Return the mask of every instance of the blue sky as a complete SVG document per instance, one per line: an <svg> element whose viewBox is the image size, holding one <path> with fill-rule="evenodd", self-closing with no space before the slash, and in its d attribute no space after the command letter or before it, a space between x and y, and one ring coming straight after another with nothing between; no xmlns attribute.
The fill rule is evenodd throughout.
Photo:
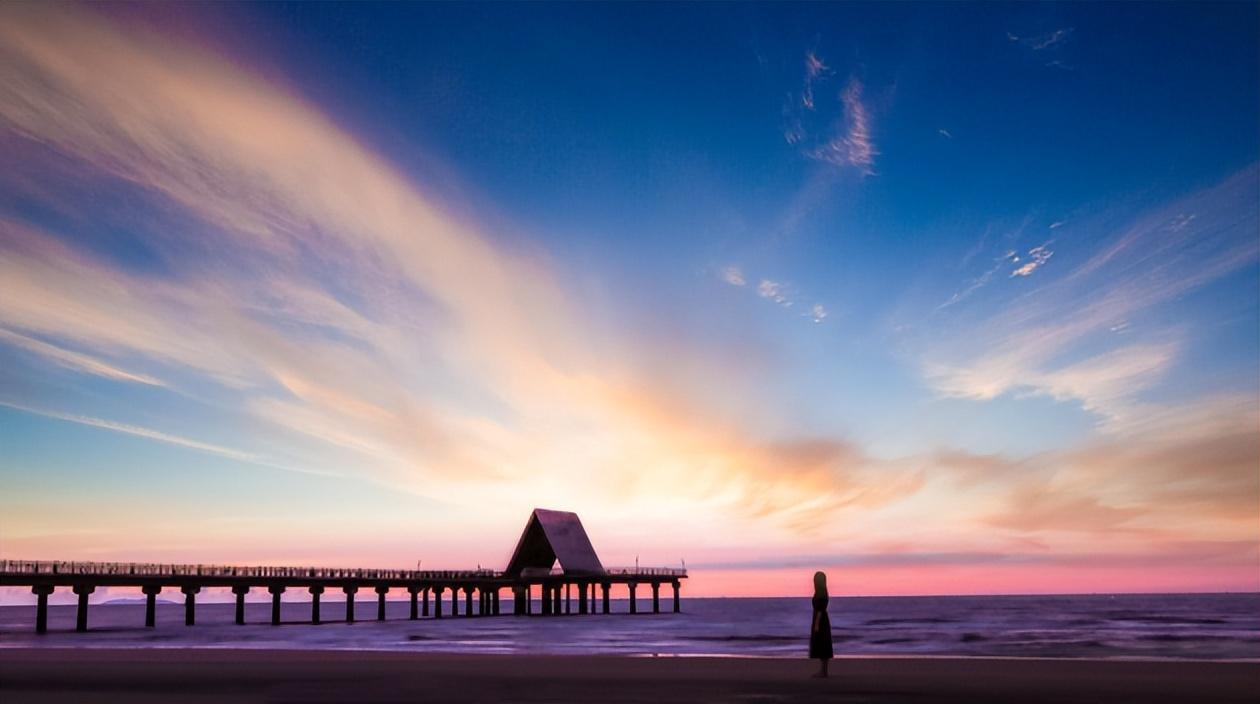
<svg viewBox="0 0 1260 704"><path fill-rule="evenodd" d="M435 561L495 563L503 550L471 546L518 524L533 505L579 509L614 554L728 563L749 544L768 554L882 553L1038 554L1064 566L1051 583L1079 588L1099 554L1130 556L1135 567L1108 580L1113 587L1256 588L1256 514L1235 501L1259 498L1257 192L1257 7L1248 4L354 5L299 3L216 7L72 6L7 10L0 221L6 275L0 311L0 464L5 555L412 563L416 540L375 535L468 535L425 548ZM941 589L981 591L1044 584L1044 573L994 572L988 559L940 577ZM154 506L169 541L148 542L131 513ZM331 552L305 552L297 536L314 533L334 542ZM328 520L361 521L363 537L334 536ZM850 591L895 589L876 573ZM235 526L202 542L193 526ZM690 530L714 536L682 545L671 537ZM906 529L906 517L926 517L926 535Z"/></svg>

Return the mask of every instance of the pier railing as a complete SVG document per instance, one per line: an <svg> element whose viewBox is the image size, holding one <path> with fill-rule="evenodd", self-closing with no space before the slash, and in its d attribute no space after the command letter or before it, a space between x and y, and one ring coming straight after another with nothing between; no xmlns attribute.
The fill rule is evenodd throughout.
<svg viewBox="0 0 1260 704"><path fill-rule="evenodd" d="M101 576L246 578L328 579L401 580L427 581L498 578L503 576L502 572L488 569L466 570L404 570L320 567L263 566L239 566L204 564L133 563L76 561L44 561L0 560L0 575L13 576L51 576L68 575Z"/></svg>
<svg viewBox="0 0 1260 704"><path fill-rule="evenodd" d="M605 567L605 573L609 575L620 576L643 576L686 577L687 573L686 568L654 567Z"/></svg>
<svg viewBox="0 0 1260 704"><path fill-rule="evenodd" d="M428 581L501 579L506 576L504 572L488 569L464 570L404 570L356 568L272 566L241 566L205 564L96 562L92 561L54 561L0 560L0 576L62 576L67 575L145 577L163 578L172 577L200 577L256 579L336 579ZM604 574L619 577L664 577L679 578L688 576L685 569L662 567L607 567ZM553 568L542 574L530 574L526 576L565 576L561 568Z"/></svg>

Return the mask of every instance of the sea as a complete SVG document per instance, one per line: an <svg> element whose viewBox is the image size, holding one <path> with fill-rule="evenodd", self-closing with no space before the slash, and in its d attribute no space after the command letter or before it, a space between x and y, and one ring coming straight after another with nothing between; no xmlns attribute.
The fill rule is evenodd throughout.
<svg viewBox="0 0 1260 704"><path fill-rule="evenodd" d="M670 613L671 600L662 598L662 614L643 613L651 601L640 599L638 615L629 614L626 600L613 600L611 615L578 615L576 598L569 616L449 617L449 601L445 618L410 621L407 601L387 601L386 621L377 621L375 599L359 599L354 624L344 623L345 604L325 598L320 608L324 623L311 625L309 602L285 602L281 626L270 626L270 602L248 602L245 626L235 625L232 603L197 603L195 626L185 626L182 603L159 603L156 628L145 629L143 603L92 604L87 633L75 633L75 606L50 605L48 634L34 634L34 606L0 606L0 647L177 648L364 650L513 654L611 654L645 656L805 657L812 609L808 598L684 598L681 613ZM942 656L1052 658L1260 660L1260 593L1235 594L1151 594L1003 596L832 597L829 608L836 656Z"/></svg>

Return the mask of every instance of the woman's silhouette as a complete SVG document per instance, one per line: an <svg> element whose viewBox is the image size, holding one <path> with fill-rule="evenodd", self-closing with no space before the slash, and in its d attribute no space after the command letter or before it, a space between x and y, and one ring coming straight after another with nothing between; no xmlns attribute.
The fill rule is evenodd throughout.
<svg viewBox="0 0 1260 704"><path fill-rule="evenodd" d="M819 571L814 574L814 595L812 600L813 616L809 642L809 658L820 660L820 670L815 676L824 678L828 676L828 664L833 655L832 633L827 608L829 599L826 582L825 572Z"/></svg>

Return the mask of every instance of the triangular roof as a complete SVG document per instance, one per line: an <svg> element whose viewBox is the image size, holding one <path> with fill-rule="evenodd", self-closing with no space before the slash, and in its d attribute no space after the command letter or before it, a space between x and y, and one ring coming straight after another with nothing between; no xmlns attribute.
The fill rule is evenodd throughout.
<svg viewBox="0 0 1260 704"><path fill-rule="evenodd" d="M531 515L505 571L510 576L519 576L524 569L549 570L557 560L566 575L603 575L604 570L576 513L543 509L535 509Z"/></svg>

